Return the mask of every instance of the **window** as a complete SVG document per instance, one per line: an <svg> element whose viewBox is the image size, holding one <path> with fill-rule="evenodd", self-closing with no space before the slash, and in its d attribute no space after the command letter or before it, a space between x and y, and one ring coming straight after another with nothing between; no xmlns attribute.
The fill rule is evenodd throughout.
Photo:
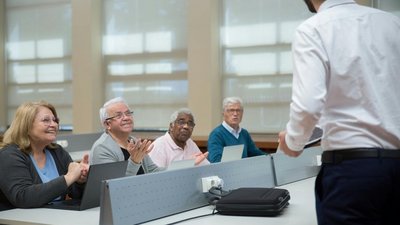
<svg viewBox="0 0 400 225"><path fill-rule="evenodd" d="M7 75L8 117L8 125L12 121L15 110L22 102L31 101L45 100L53 104L57 109L60 119L61 125L72 125L72 95L71 50L71 6L69 1L57 0L38 0L34 1L6 0L7 39L6 44Z"/></svg>
<svg viewBox="0 0 400 225"><path fill-rule="evenodd" d="M135 111L135 119L135 129L156 129L165 128L169 125L164 121L169 121L170 114L178 108L187 106L188 91L187 72L187 65L186 14L187 0L104 0L104 22L103 51L105 62L105 75L106 91L105 96L107 100L119 96L124 97Z"/></svg>
<svg viewBox="0 0 400 225"><path fill-rule="evenodd" d="M378 0L376 4L377 8L381 9L382 10L390 12L399 17L400 17L400 1L398 0Z"/></svg>
<svg viewBox="0 0 400 225"><path fill-rule="evenodd" d="M307 12L305 4L301 1L283 0L279 1L271 0L250 0L246 1L236 0L223 0L223 17L221 31L221 40L223 59L223 97L238 96L244 100L244 109L243 126L252 132L274 133L282 130L288 119L289 105L291 98L292 67L291 50L291 44L295 29L299 24L311 15Z"/></svg>
<svg viewBox="0 0 400 225"><path fill-rule="evenodd" d="M292 77L292 66L291 45L296 27L313 14L309 13L303 1L282 0L278 1L272 0L250 0L246 1L236 0L223 0L223 15L221 31L221 40L223 63L222 73L223 77L223 84L222 91L223 97L238 96L243 99L245 111L242 125L252 132L269 133L275 133L285 128L289 114L289 106L291 99ZM396 0L385 1L378 1L378 7L384 10L390 10L399 15L400 2ZM373 0L356 0L360 4L372 6Z"/></svg>

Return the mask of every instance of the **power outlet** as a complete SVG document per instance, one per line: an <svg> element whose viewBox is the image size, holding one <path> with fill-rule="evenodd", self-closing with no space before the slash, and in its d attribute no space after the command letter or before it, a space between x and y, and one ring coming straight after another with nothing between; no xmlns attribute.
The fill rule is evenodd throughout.
<svg viewBox="0 0 400 225"><path fill-rule="evenodd" d="M217 176L209 176L211 177L206 177L202 178L202 189L204 193L209 191L210 188L215 187L222 187L223 185L223 180Z"/></svg>

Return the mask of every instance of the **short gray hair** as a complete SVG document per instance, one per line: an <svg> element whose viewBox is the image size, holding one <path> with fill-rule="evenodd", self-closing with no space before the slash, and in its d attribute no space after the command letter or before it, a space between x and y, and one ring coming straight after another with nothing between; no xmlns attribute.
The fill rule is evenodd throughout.
<svg viewBox="0 0 400 225"><path fill-rule="evenodd" d="M114 104L119 103L124 103L129 109L129 106L125 99L121 97L117 97L110 100L105 103L104 103L103 107L101 107L99 111L100 121L103 127L104 127L104 123L109 116L110 116L107 111L108 107Z"/></svg>
<svg viewBox="0 0 400 225"><path fill-rule="evenodd" d="M243 102L241 98L237 97L228 97L223 100L222 108L224 112L226 108L229 104L235 104L239 103L242 110L243 108Z"/></svg>
<svg viewBox="0 0 400 225"><path fill-rule="evenodd" d="M179 109L173 113L172 114L170 118L170 124L174 123L176 120L179 114L184 114L192 116L193 120L193 122L195 122L194 120L194 116L190 109L188 108L181 108Z"/></svg>

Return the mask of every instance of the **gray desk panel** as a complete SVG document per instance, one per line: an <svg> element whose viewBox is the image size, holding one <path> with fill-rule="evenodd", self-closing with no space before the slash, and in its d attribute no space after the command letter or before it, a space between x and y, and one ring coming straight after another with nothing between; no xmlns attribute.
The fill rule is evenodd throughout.
<svg viewBox="0 0 400 225"><path fill-rule="evenodd" d="M230 216L216 215L199 218L179 223L179 225L317 225L316 216L314 203L315 201L313 189L315 178L310 178L285 185L280 187L288 189L291 195L290 205L285 210L283 214L277 217L252 217ZM0 212L0 224L25 225L29 224L66 225L99 225L100 208L95 208L83 211L74 211L50 209L43 208L33 209L16 209ZM196 216L207 214L211 214L213 208L210 205L200 208L181 213L144 223L143 225L163 225Z"/></svg>
<svg viewBox="0 0 400 225"><path fill-rule="evenodd" d="M315 178L310 178L278 187L289 190L291 197L289 206L284 210L282 214L276 217L254 217L236 216L212 215L189 220L179 223L179 225L317 225L315 209L315 199L313 189ZM163 225L198 216L212 213L213 207L209 206L200 208L156 220L144 223L141 225Z"/></svg>
<svg viewBox="0 0 400 225"><path fill-rule="evenodd" d="M62 146L65 150L69 152L70 155L74 161L80 161L82 158L84 154L89 154L91 148L94 142L100 137L102 133L88 133L84 134L73 134L59 135L57 138L56 142Z"/></svg>
<svg viewBox="0 0 400 225"><path fill-rule="evenodd" d="M224 180L224 189L232 189L240 187L273 187L274 183L271 162L269 156L259 156L231 162L213 164L205 166L194 167L181 170L169 171L132 177L128 177L107 181L107 185L104 189L104 193L101 204L101 224L125 225L131 223L140 223L177 213L207 205L207 201L202 191L201 177L218 176Z"/></svg>
<svg viewBox="0 0 400 225"><path fill-rule="evenodd" d="M102 219L101 224L112 224L111 217L122 210L135 215L139 212L145 213L147 221L155 219L144 224L152 225L165 224L191 217L206 214L211 214L213 207L205 206L205 201L199 193L201 189L200 178L206 176L217 175L224 179L226 189L232 189L243 186L274 186L271 173L271 158L263 156L232 162L199 167L182 170L170 171L127 178L120 179L130 185L137 185L138 192L129 191L133 188L117 189L124 194L133 194L137 196L119 199L123 204L112 203L114 207L129 204L132 206L122 209L104 210L108 207L102 208ZM277 217L245 217L216 215L199 218L180 223L184 225L194 225L199 224L206 225L246 225L250 224L255 225L312 225L316 224L313 187L315 178L311 178L281 186L289 190L291 197L290 204L283 214ZM100 207L81 211L73 211L41 208L33 209L15 209L0 212L0 224L27 225L25 224L76 225L98 225L100 221ZM119 214L127 218L119 219L127 224L133 224L138 223L136 217L131 221L127 219L130 215ZM159 205L146 211L142 209L149 206L149 200ZM145 183L153 181L153 177L161 181L155 188L153 183ZM113 182L108 182L117 188L121 187ZM132 203L130 198L134 198L138 203ZM183 184L184 180L192 181ZM109 198L109 206L111 206L111 198ZM175 186L167 185L172 182ZM182 202L176 202L179 198ZM139 217L142 221L144 217ZM184 191L181 189L189 189Z"/></svg>
<svg viewBox="0 0 400 225"><path fill-rule="evenodd" d="M87 133L85 134L77 134L59 135L57 138L56 142L62 146L65 150L69 152L82 151L90 150L94 142L100 137L102 133Z"/></svg>
<svg viewBox="0 0 400 225"><path fill-rule="evenodd" d="M278 152L274 154L271 154L275 180L275 185L278 186L286 184L308 178L313 177L317 175L320 169L320 157L322 153L322 150L320 146L305 149L302 154L298 157L294 158L286 155L281 152Z"/></svg>
<svg viewBox="0 0 400 225"><path fill-rule="evenodd" d="M85 154L89 154L90 150L85 150L87 151L79 151L69 152L69 154L71 157L73 161L75 161L79 162L81 159L82 161L82 159Z"/></svg>

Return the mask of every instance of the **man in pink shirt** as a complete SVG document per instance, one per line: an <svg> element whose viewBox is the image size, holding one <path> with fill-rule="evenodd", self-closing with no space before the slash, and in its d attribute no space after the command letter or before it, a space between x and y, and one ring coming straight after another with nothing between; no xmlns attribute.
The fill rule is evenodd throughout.
<svg viewBox="0 0 400 225"><path fill-rule="evenodd" d="M194 118L192 112L186 108L182 108L172 113L170 122L169 129L166 134L156 139L153 143L153 148L149 155L155 164L156 164L160 167L167 167L174 161L191 159L195 159L195 165L205 165L210 163L207 159L208 152L202 153L194 141L190 138L192 134L195 124Z"/></svg>

